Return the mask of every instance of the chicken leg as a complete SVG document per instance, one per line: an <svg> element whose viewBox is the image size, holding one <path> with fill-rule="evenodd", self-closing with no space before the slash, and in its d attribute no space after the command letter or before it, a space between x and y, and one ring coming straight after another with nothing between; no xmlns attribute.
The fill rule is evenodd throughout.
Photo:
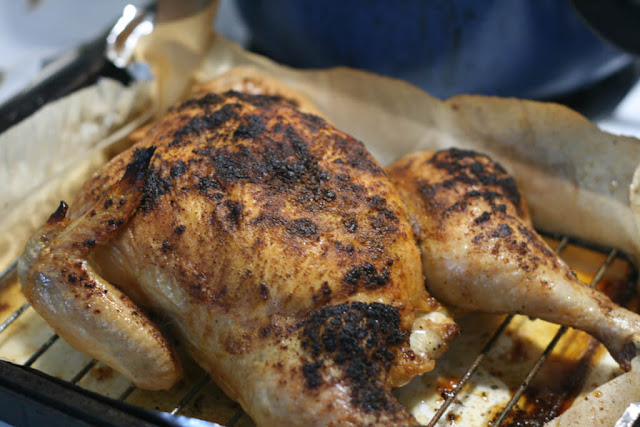
<svg viewBox="0 0 640 427"><path fill-rule="evenodd" d="M404 201L420 248L428 291L441 302L464 309L492 313L518 313L583 330L598 338L621 365L628 369L630 359L636 355L640 339L640 316L616 305L603 294L582 283L564 262L554 253L534 230L524 202L513 178L498 164L486 156L470 151L451 149L433 153L413 153L397 161L388 168L391 179Z"/></svg>
<svg viewBox="0 0 640 427"><path fill-rule="evenodd" d="M67 218L68 205L62 202L46 223L28 242L18 264L18 272L26 298L37 312L72 345L92 357L98 358L135 381L138 386L152 390L168 388L182 377L182 369L172 346L142 309L117 288L97 275L88 261L88 256L94 246L103 244L122 226L138 207L147 168L153 151L152 147L140 152L134 161L129 163L121 179L112 186L102 203L74 220Z"/></svg>

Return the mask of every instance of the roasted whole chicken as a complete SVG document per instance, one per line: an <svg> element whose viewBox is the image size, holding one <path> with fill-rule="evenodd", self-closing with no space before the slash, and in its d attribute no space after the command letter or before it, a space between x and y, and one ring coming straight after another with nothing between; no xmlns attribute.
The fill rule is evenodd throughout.
<svg viewBox="0 0 640 427"><path fill-rule="evenodd" d="M630 369L630 359L636 356L640 347L640 316L615 304L603 294L582 283L570 269L533 229L527 208L514 180L503 167L486 156L472 151L450 149L434 153L424 152L410 154L392 164L388 170L391 179L406 204L408 216L422 254L422 261L428 291L441 302L467 310L491 313L518 313L586 331L600 340L623 368Z"/></svg>
<svg viewBox="0 0 640 427"><path fill-rule="evenodd" d="M444 308L428 292L444 303L465 309L496 313L520 313L585 330L600 339L623 366L638 352L640 317L621 308L580 281L533 230L527 209L514 181L499 164L476 152L453 149L434 153L414 153L399 160L384 171L360 143L317 116L299 111L295 101L280 96L228 92L202 95L176 106L148 132L142 141L116 157L86 183L70 207L63 201L44 226L31 237L19 261L18 272L27 299L52 327L74 347L120 371L143 389L168 389L182 377L181 363L168 336L176 337L222 389L260 425L416 425L416 420L393 397L390 390L431 369L459 329Z"/></svg>
<svg viewBox="0 0 640 427"><path fill-rule="evenodd" d="M113 159L85 184L76 200L68 206L63 202L44 226L33 235L19 261L19 277L28 300L47 322L74 347L122 372L138 386L147 389L167 389L181 378L181 366L167 333L173 334L231 398L236 399L259 425L308 425L417 424L414 418L392 396L389 390L432 368L458 328L441 305L426 293L419 250L402 202L387 175L360 142L339 131L317 116L301 112L281 97L228 92L221 95L208 94L175 107L149 131L145 139Z"/></svg>

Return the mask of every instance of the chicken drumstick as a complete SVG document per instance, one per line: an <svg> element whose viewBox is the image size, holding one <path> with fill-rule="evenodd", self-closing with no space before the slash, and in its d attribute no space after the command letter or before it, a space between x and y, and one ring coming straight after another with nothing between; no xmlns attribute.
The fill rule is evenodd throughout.
<svg viewBox="0 0 640 427"><path fill-rule="evenodd" d="M526 207L514 180L499 164L485 156L472 151L450 149L433 153L425 152L409 154L387 168L391 179L406 204L408 215L422 253L422 260L428 291L443 303L469 310L491 313L519 313L586 331L602 341L615 359L626 369L640 346L640 316L616 305L603 294L582 283L569 268L547 245L533 229Z"/></svg>

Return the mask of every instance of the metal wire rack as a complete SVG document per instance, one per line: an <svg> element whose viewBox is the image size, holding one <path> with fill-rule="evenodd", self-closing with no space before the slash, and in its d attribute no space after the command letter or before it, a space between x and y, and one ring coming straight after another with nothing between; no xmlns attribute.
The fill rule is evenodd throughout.
<svg viewBox="0 0 640 427"><path fill-rule="evenodd" d="M501 323L486 343L473 362L456 384L429 422L428 426L434 426L439 422L455 400L465 391L465 387L474 375L487 356L491 352L500 336L504 333L514 316L509 314ZM565 327L559 327L555 336L549 343L537 361L531 368L518 387L507 404L496 418L490 424L495 427L503 424L532 380L547 360L561 337L569 329ZM172 409L167 411L172 415L179 415L183 410L211 380L208 375L204 375L185 390ZM29 368L59 340L58 334L53 334L34 352L21 365ZM594 286L600 282L608 269L616 258L622 257L616 249L605 251L607 256L591 281L590 285ZM4 332L7 328L29 309L29 303L24 303L7 317L0 325L0 335ZM96 367L97 362L94 358L82 366L68 382L75 385L86 376L90 371ZM241 409L237 409L232 416L222 422L227 426L235 426L243 419L243 425L251 424L250 419ZM0 290L6 283L16 280L16 264L15 262L0 274ZM134 385L129 385L116 399L124 402L136 389ZM569 237L561 237L555 251L561 254L570 242ZM570 243L581 244L572 239Z"/></svg>

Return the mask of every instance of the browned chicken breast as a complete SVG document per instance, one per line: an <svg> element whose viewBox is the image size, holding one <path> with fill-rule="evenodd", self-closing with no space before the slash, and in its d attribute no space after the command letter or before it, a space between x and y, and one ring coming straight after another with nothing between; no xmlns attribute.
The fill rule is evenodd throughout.
<svg viewBox="0 0 640 427"><path fill-rule="evenodd" d="M395 162L388 170L392 181L406 203L408 215L422 253L422 261L429 291L441 302L465 309L493 313L520 313L586 331L601 340L620 364L628 369L628 361L636 355L640 337L640 316L616 305L604 295L579 281L573 272L546 244L533 228L524 202L513 178L498 164L486 156L470 151L451 149L433 153L414 153Z"/></svg>
<svg viewBox="0 0 640 427"><path fill-rule="evenodd" d="M238 401L259 425L318 425L415 424L415 420L392 396L389 390L430 369L458 328L440 305L425 292L419 251L397 192L382 169L360 143L316 116L302 113L278 97L229 93L222 95L209 94L176 107L152 129L144 140L111 161L86 184L75 202L60 207L29 242L19 262L19 276L28 299L57 332L77 348L125 373L138 386L157 390L170 387L181 377L180 365L163 330L169 328L228 395ZM147 312L165 320L159 327L152 322Z"/></svg>

